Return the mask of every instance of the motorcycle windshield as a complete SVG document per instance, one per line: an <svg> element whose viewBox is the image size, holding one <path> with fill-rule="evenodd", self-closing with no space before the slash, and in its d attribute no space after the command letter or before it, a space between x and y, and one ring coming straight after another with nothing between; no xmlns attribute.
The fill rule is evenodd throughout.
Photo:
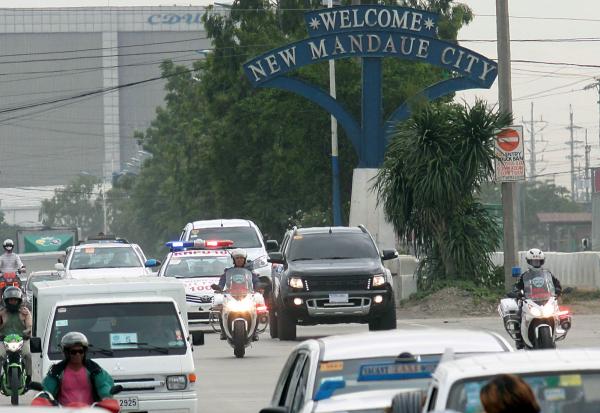
<svg viewBox="0 0 600 413"><path fill-rule="evenodd" d="M551 274L547 271L544 270L540 272L535 272L529 271L523 275L524 289L524 294L526 298L539 302L547 301L551 297L556 296Z"/></svg>
<svg viewBox="0 0 600 413"><path fill-rule="evenodd" d="M252 279L252 272L245 268L229 268L225 273L226 277L226 281L224 291L234 296L244 296L252 292L253 288Z"/></svg>

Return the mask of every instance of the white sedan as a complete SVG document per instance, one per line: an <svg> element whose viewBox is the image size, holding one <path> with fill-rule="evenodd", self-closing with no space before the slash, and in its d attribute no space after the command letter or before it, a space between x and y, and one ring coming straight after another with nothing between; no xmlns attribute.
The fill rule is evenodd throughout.
<svg viewBox="0 0 600 413"><path fill-rule="evenodd" d="M404 391L406 401L411 401L418 409L431 379L431 374L444 354L449 358L470 356L475 354L505 352L513 351L511 345L500 336L491 332L463 330L433 329L397 330L325 337L302 342L292 352L284 366L275 389L270 407L263 409L261 413L290 412L365 412L374 413L383 412L391 405L393 396Z"/></svg>

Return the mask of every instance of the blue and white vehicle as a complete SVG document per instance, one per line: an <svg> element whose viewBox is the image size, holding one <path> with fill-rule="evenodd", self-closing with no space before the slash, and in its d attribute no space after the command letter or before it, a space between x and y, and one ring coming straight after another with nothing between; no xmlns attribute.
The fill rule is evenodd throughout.
<svg viewBox="0 0 600 413"><path fill-rule="evenodd" d="M171 277L180 280L185 287L186 297L186 306L189 329L196 330L209 323L209 316L214 296L214 292L210 285L218 283L220 277L226 268L233 266L233 261L227 248L232 246L232 242L228 240L224 241L205 241L196 239L195 241L175 241L167 243L171 250L165 259L158 273L158 277Z"/></svg>

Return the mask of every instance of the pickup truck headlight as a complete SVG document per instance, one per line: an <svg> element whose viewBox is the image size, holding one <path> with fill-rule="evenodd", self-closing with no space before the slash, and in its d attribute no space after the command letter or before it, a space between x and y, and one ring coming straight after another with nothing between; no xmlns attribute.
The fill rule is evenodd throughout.
<svg viewBox="0 0 600 413"><path fill-rule="evenodd" d="M187 384L187 379L185 375L178 375L174 376L168 376L166 382L168 391L169 390L183 390L186 388Z"/></svg>
<svg viewBox="0 0 600 413"><path fill-rule="evenodd" d="M292 288L299 289L303 289L303 282L301 278L297 277L290 277L288 281L290 287Z"/></svg>
<svg viewBox="0 0 600 413"><path fill-rule="evenodd" d="M385 284L385 278L384 274L377 274L373 276L372 286L375 287L381 286Z"/></svg>

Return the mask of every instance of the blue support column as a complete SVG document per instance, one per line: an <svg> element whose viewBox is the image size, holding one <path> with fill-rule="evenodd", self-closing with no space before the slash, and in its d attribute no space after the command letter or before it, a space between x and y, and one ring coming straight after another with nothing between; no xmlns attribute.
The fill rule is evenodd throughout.
<svg viewBox="0 0 600 413"><path fill-rule="evenodd" d="M360 167L367 168L376 168L382 166L385 148L383 132L382 115L382 59L378 57L364 57L362 60L362 120L361 137L359 153Z"/></svg>

